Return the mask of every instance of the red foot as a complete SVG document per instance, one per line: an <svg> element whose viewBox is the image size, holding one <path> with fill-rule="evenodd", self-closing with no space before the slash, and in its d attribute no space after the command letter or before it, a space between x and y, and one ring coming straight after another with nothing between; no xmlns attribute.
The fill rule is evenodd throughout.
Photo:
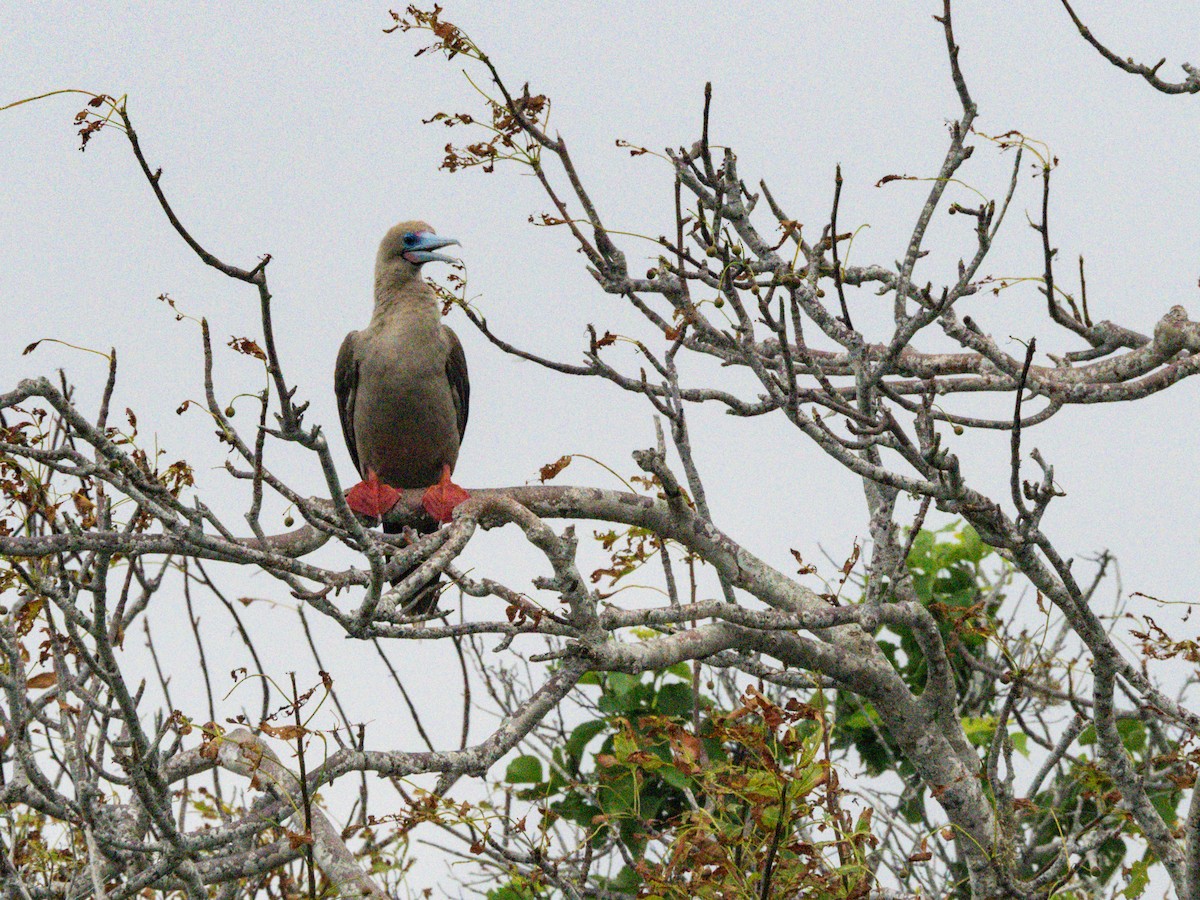
<svg viewBox="0 0 1200 900"><path fill-rule="evenodd" d="M401 495L399 491L380 481L374 470L368 470L368 478L354 486L346 495L346 501L351 510L370 517L379 518L396 504Z"/></svg>
<svg viewBox="0 0 1200 900"><path fill-rule="evenodd" d="M422 505L432 518L441 523L450 522L455 508L470 497L469 493L451 480L451 468L444 464L441 479L439 483L427 489L422 499Z"/></svg>

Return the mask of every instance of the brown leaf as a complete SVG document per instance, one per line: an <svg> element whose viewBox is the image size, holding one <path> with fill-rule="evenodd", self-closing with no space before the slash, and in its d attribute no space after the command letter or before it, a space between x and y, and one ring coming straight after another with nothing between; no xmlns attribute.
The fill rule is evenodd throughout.
<svg viewBox="0 0 1200 900"><path fill-rule="evenodd" d="M264 721L259 726L261 731L270 736L287 741L291 741L308 733L308 730L300 726L291 725L281 726L274 726Z"/></svg>
<svg viewBox="0 0 1200 900"><path fill-rule="evenodd" d="M38 674L28 679L25 686L29 689L42 689L54 686L57 682L57 677L56 673L51 671Z"/></svg>
<svg viewBox="0 0 1200 900"><path fill-rule="evenodd" d="M812 574L816 572L816 567L810 564L805 564L800 553L794 549L790 549L790 551L799 566L798 574L803 575Z"/></svg>
<svg viewBox="0 0 1200 900"><path fill-rule="evenodd" d="M540 481L544 483L554 478L564 470L572 461L573 457L570 455L564 455L554 462L542 466L539 471Z"/></svg>
<svg viewBox="0 0 1200 900"><path fill-rule="evenodd" d="M875 185L877 188L896 180L917 180L916 176L904 175L898 175L893 174L882 177Z"/></svg>
<svg viewBox="0 0 1200 900"><path fill-rule="evenodd" d="M804 703L794 698L790 698L785 705L785 710L794 715L796 719L810 719L816 721L820 720L821 714L817 707L807 703Z"/></svg>
<svg viewBox="0 0 1200 900"><path fill-rule="evenodd" d="M248 338L232 336L227 345L241 354L252 356L263 361L267 361L267 355L257 343Z"/></svg>
<svg viewBox="0 0 1200 900"><path fill-rule="evenodd" d="M600 348L612 345L616 342L617 336L607 330L604 335L596 341L596 348Z"/></svg>
<svg viewBox="0 0 1200 900"><path fill-rule="evenodd" d="M94 135L98 131L104 126L105 122L101 119L96 119L83 126L78 133L81 139L80 151L84 151L89 141ZM76 116L76 124L80 124L86 116L86 111L84 111L84 116Z"/></svg>
<svg viewBox="0 0 1200 900"><path fill-rule="evenodd" d="M680 731L677 736L677 742L687 761L694 762L700 759L702 752L702 744L699 738L688 732L684 731Z"/></svg>
<svg viewBox="0 0 1200 900"><path fill-rule="evenodd" d="M23 637L34 629L34 623L47 600L38 596L28 602L17 611L17 637Z"/></svg>
<svg viewBox="0 0 1200 900"><path fill-rule="evenodd" d="M648 751L639 750L631 753L626 757L627 764L640 765L652 764L660 761L658 756Z"/></svg>
<svg viewBox="0 0 1200 900"><path fill-rule="evenodd" d="M301 833L285 829L290 847L293 850L305 845L313 844L313 838L311 834L307 832Z"/></svg>
<svg viewBox="0 0 1200 900"><path fill-rule="evenodd" d="M94 515L96 507L94 502L82 491L75 491L71 495L75 507L77 512L81 517L83 527L87 528L95 525L96 520Z"/></svg>
<svg viewBox="0 0 1200 900"><path fill-rule="evenodd" d="M853 569L859 559L861 547L855 539L851 554L847 560L843 564L842 570L843 575L848 576Z"/></svg>

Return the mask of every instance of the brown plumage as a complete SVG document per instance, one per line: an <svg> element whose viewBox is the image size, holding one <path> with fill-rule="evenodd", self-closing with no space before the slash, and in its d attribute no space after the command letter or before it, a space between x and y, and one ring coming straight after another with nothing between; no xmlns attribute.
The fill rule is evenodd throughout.
<svg viewBox="0 0 1200 900"><path fill-rule="evenodd" d="M469 386L465 356L456 334L442 322L438 299L419 271L425 262L451 259L431 251L458 241L437 237L427 223L413 220L396 225L383 237L376 259L374 312L365 329L350 332L343 341L335 367L335 389L343 432L352 459L363 480L373 471L379 480L395 488L422 488L437 484L446 466L453 471L468 418ZM407 609L421 613L435 609L438 585L436 580L416 594Z"/></svg>

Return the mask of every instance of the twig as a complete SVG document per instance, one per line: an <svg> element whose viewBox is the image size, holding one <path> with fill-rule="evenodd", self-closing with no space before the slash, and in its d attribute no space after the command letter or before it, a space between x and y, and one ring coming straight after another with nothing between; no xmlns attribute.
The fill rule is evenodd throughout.
<svg viewBox="0 0 1200 900"><path fill-rule="evenodd" d="M296 684L295 671L289 673L292 692L292 707L296 732L297 752L299 771L299 784L304 815L305 837L305 850L308 872L308 882L309 900L316 900L316 871L313 854L312 810L308 787L303 737L305 732L300 715L300 699Z"/></svg>
<svg viewBox="0 0 1200 900"><path fill-rule="evenodd" d="M1028 344L1024 364L1015 390L1014 414L1010 440L1010 489L1014 505L1022 517L1028 514L1022 494L1020 480L1020 450L1022 423L1021 414L1022 400L1030 368L1034 357L1036 346L1036 338L1031 338Z"/></svg>
<svg viewBox="0 0 1200 900"><path fill-rule="evenodd" d="M839 163L836 168L835 183L835 192L831 217L831 249L833 261L833 274L842 312L842 319L846 326L852 330L854 329L850 316L844 292L842 271L838 251L838 238L837 221L840 198L843 182Z"/></svg>
<svg viewBox="0 0 1200 900"><path fill-rule="evenodd" d="M1185 62L1182 66L1188 77L1183 82L1173 83L1162 80L1157 75L1158 70L1165 62L1165 57L1152 67L1137 63L1130 59L1123 59L1098 41L1076 14L1067 0L1062 0L1063 5L1081 35L1106 59L1115 66L1128 73L1139 75L1156 89L1166 94L1200 93L1200 71Z"/></svg>

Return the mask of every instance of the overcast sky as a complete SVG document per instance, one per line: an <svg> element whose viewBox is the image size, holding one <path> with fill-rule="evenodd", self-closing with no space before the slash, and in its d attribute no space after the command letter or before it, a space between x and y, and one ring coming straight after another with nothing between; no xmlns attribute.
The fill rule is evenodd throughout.
<svg viewBox="0 0 1200 900"><path fill-rule="evenodd" d="M152 166L163 166L163 187L197 240L228 262L247 267L268 251L279 344L287 373L333 437L347 483L351 469L337 430L330 371L342 336L370 315L372 262L379 237L397 220L422 217L461 241L474 301L498 333L547 355L575 362L585 342L585 325L632 330L634 319L593 285L565 232L535 228L526 218L549 208L535 181L514 167L449 175L438 170L447 129L420 123L436 112L483 109L458 60L412 56L428 36L381 33L390 22L385 4L92 4L8 4L0 17L0 104L61 87L123 95ZM614 147L617 138L659 150L697 138L704 81L714 82L713 141L735 147L747 182L764 178L790 214L817 230L828 215L836 163L846 176L839 223L858 228L850 262L887 264L900 257L928 187L904 181L873 187L887 173L933 176L946 149L946 122L958 113L934 2L774 3L447 3L446 15L473 36L515 86L527 81L554 100L552 124L563 133L602 213L612 228L657 235L671 227L671 175L664 163ZM0 113L0 261L5 319L0 334L0 387L65 366L87 410L97 397L104 364L99 357L49 344L22 358L25 345L44 336L120 354L117 408L132 407L169 456L193 459L205 497L235 522L245 498L218 469L224 457L201 413L175 415L181 400L202 396L198 332L154 299L166 291L187 314L208 317L217 338L259 334L256 294L203 265L171 230L119 134L102 132L81 155L71 122L80 100L56 98ZM1197 137L1200 101L1164 96L1098 57L1053 0L971 0L955 7L962 64L988 134L1017 129L1047 143L1057 158L1051 224L1068 290L1078 254L1086 256L1092 314L1146 332L1175 303L1200 316ZM1117 553L1126 590L1192 603L1200 586L1197 438L1200 387L1193 379L1135 407L1070 409L1026 436L1053 464L1067 496L1055 502L1045 524L1066 554ZM779 419L735 420L706 409L695 416L695 437L718 525L780 568L790 567L789 547L814 560L822 547L839 558L867 528L861 486ZM470 359L473 409L457 477L466 486L520 484L563 453L587 453L629 473L629 453L654 439L648 409L609 386L555 375L499 354L456 312L451 317ZM1164 77L1177 78L1182 60L1200 64L1200 12L1193 1L1138 4L1077 0L1077 11L1115 51L1152 64L1165 55ZM1030 284L968 307L1000 339L1037 337L1043 352L1079 348L1046 324L1041 296ZM325 628L326 663L387 746L413 746L402 716L370 706L367 652ZM1024 221L1041 200L1027 172L987 273L1012 276L1041 274L1037 237ZM966 435L955 444L971 480L1000 494L1007 478L1007 436ZM944 280L972 245L964 222L938 216L918 279ZM1003 192L1011 161L982 140L959 177L989 197ZM262 375L252 362L225 351L218 357L220 395L258 389ZM264 608L270 655L281 670L296 666L290 613ZM414 677L448 662L443 650L421 643L395 652ZM324 489L311 458L276 459L301 493ZM225 575L235 592L291 603L276 582ZM190 634L170 627L172 597L164 597L159 639L188 657ZM578 464L561 478L612 486L604 471ZM654 255L647 243L623 243L634 266ZM868 322L880 300L869 293L851 298ZM229 624L206 609L206 627L223 642ZM218 649L218 663L242 664L233 644ZM950 198L974 201L966 186Z"/></svg>

